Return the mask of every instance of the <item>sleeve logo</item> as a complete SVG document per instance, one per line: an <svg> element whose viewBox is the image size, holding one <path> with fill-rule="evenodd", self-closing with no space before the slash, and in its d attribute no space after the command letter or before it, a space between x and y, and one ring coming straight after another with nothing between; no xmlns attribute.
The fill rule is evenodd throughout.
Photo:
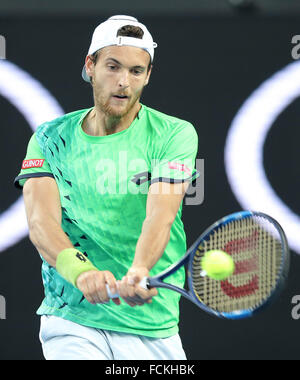
<svg viewBox="0 0 300 380"><path fill-rule="evenodd" d="M41 168L43 165L45 160L43 159L32 159L30 160L24 160L22 164L22 169L39 168Z"/></svg>
<svg viewBox="0 0 300 380"><path fill-rule="evenodd" d="M172 162L168 162L168 166L170 170L171 169L182 171L186 173L191 176L192 175L191 171L186 165L178 163Z"/></svg>

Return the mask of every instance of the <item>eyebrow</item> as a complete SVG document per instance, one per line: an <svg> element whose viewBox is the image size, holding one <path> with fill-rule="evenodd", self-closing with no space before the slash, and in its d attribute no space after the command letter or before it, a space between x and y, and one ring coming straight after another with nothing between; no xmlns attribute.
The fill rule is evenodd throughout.
<svg viewBox="0 0 300 380"><path fill-rule="evenodd" d="M108 58L107 57L106 62L111 61L112 61L117 64L121 66L123 65L117 60L113 58ZM146 67L139 65L135 65L137 66L133 66L132 68L137 69L141 69L145 70L146 68Z"/></svg>

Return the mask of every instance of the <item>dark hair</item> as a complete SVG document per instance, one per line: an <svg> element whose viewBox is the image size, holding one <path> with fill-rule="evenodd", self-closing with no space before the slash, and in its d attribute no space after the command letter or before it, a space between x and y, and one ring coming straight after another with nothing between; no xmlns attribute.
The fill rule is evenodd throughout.
<svg viewBox="0 0 300 380"><path fill-rule="evenodd" d="M139 27L131 25L127 25L120 28L117 33L117 37L120 36L132 37L140 39L142 39L144 35L144 31Z"/></svg>
<svg viewBox="0 0 300 380"><path fill-rule="evenodd" d="M140 39L142 39L144 35L144 31L139 27L131 25L127 25L120 28L117 33L117 37L121 36L128 37L132 37ZM100 49L93 54L91 55L91 59L95 66L97 62L100 55ZM151 67L151 59L147 69L148 73ZM92 83L92 79L90 76L90 80Z"/></svg>

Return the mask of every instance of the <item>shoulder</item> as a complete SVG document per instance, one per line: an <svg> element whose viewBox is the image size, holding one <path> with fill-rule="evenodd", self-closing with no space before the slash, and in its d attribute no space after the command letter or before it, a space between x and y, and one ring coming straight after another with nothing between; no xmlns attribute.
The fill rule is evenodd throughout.
<svg viewBox="0 0 300 380"><path fill-rule="evenodd" d="M156 133L160 135L167 134L168 136L180 133L192 134L196 135L196 131L193 125L188 121L172 116L151 108L146 106L144 106L145 111L145 115L151 127Z"/></svg>
<svg viewBox="0 0 300 380"><path fill-rule="evenodd" d="M48 139L50 137L59 137L59 133L60 133L66 128L71 129L68 127L76 125L87 111L88 113L89 109L84 109L68 113L63 115L50 121L45 122L38 127L35 133L37 139L40 140Z"/></svg>

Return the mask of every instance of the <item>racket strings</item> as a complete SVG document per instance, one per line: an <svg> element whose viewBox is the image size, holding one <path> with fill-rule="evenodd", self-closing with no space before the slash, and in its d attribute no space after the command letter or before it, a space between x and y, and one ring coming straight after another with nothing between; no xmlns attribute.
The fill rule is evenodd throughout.
<svg viewBox="0 0 300 380"><path fill-rule="evenodd" d="M238 310L256 308L266 300L272 291L276 286L280 274L282 263L282 247L280 237L277 230L270 221L260 216L253 216L239 220L234 220L213 231L209 236L198 248L194 256L192 268L192 281L194 291L199 300L211 308L219 312L230 312ZM235 263L235 271L232 276L223 281L216 281L207 277L202 277L201 261L205 252L211 250L221 250L226 252L231 255Z"/></svg>

